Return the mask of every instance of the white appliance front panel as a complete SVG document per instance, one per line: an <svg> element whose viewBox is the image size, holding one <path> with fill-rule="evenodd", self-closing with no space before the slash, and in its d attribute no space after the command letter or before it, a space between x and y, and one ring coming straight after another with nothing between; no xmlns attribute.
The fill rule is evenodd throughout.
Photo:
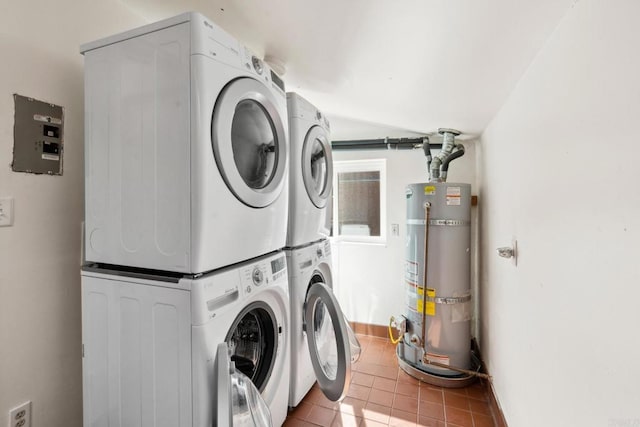
<svg viewBox="0 0 640 427"><path fill-rule="evenodd" d="M288 128L285 93L272 81L271 70L265 65L261 74L252 63L252 54L199 14L188 14L180 18L192 20L148 33L136 31L100 43L96 42L85 52L86 214L86 261L184 273L203 273L259 256L281 248L285 245L288 209L288 142L279 160L284 166L284 182L266 207L255 208L240 202L228 188L218 169L212 146L212 115L220 93L230 82L242 77L251 77L264 86L273 96L273 104L284 130ZM194 51L194 46L201 49L207 52ZM253 244L243 244L248 238Z"/></svg>
<svg viewBox="0 0 640 427"><path fill-rule="evenodd" d="M290 329L290 308L288 277L284 252L279 252L254 261L215 272L191 282L192 295L193 321L192 333L193 339L193 365L194 425L201 426L209 426L214 413L206 397L214 395L215 385L212 381L215 364L215 355L218 344L225 341L237 317L244 308L255 302L264 302L273 312L278 328L277 352L271 374L261 394L271 411L274 426L281 425L286 418L287 413L290 370L290 341L288 333Z"/></svg>
<svg viewBox="0 0 640 427"><path fill-rule="evenodd" d="M92 277L82 274L83 404L84 426L122 426L161 427L192 426L191 391L191 347L190 296L188 291L121 281L116 275L111 279Z"/></svg>
<svg viewBox="0 0 640 427"><path fill-rule="evenodd" d="M325 283L331 288L333 287L330 244L328 239L299 249L286 250L289 278L289 286L291 302L291 376L289 398L289 407L295 407L300 403L316 381L316 377L313 368L307 342L307 335L303 328L304 309L307 293L314 275L320 275Z"/></svg>
<svg viewBox="0 0 640 427"><path fill-rule="evenodd" d="M314 203L305 184L304 171L310 167L309 150L305 154L305 144L309 143L313 144L316 139L314 135L320 136L326 142L325 151L327 161L332 162L329 124L325 117L311 104L300 96L294 93L287 93L287 104L289 120L290 168L289 211L289 218L286 243L287 247L298 247L328 237L330 232L327 221L327 216L331 207L331 187L322 195L313 195L316 199ZM327 163L327 169L330 175L332 174L332 163ZM332 175L327 178L327 184L331 186Z"/></svg>
<svg viewBox="0 0 640 427"><path fill-rule="evenodd" d="M192 151L191 155L192 169L192 244L193 266L200 271L207 271L257 257L282 248L285 244L288 212L288 169L283 178L285 183L282 187L272 203L262 208L249 207L238 199L228 188L216 164L212 144L211 120L218 93L223 88L207 76L216 75L227 81L233 80L237 73L234 69L221 69L217 62L203 55L194 55L191 60L193 77L192 94L193 103L192 112ZM274 95L276 106L283 118L283 127L287 129L286 102L283 95ZM288 165L288 153L283 153L284 159L279 160Z"/></svg>

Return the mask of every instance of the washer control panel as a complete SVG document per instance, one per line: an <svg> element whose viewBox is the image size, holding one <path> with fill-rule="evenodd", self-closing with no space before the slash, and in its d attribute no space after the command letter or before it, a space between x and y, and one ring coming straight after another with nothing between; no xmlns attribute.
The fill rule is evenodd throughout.
<svg viewBox="0 0 640 427"><path fill-rule="evenodd" d="M331 245L328 239L323 242L319 242L316 247L316 255L318 259L327 258L331 257Z"/></svg>
<svg viewBox="0 0 640 427"><path fill-rule="evenodd" d="M287 274L286 267L286 263L285 256L283 255L275 259L270 262L271 272L273 275L273 280L277 280Z"/></svg>
<svg viewBox="0 0 640 427"><path fill-rule="evenodd" d="M324 241L324 255L328 257L331 255L331 244L329 240L328 239Z"/></svg>
<svg viewBox="0 0 640 427"><path fill-rule="evenodd" d="M254 285L259 286L263 284L264 278L265 277L263 272L259 267L255 267L252 273L252 278Z"/></svg>
<svg viewBox="0 0 640 427"><path fill-rule="evenodd" d="M242 288L248 293L249 293L261 286L272 283L287 275L285 256L283 255L278 256L278 257L248 265L240 270L242 284Z"/></svg>

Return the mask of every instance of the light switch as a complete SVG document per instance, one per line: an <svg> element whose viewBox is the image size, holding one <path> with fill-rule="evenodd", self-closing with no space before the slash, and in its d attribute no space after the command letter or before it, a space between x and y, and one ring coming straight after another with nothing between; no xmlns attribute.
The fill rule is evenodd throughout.
<svg viewBox="0 0 640 427"><path fill-rule="evenodd" d="M0 227L9 226L13 225L13 197L4 197L0 199Z"/></svg>
<svg viewBox="0 0 640 427"><path fill-rule="evenodd" d="M391 224L392 235L395 236L399 236L399 224Z"/></svg>

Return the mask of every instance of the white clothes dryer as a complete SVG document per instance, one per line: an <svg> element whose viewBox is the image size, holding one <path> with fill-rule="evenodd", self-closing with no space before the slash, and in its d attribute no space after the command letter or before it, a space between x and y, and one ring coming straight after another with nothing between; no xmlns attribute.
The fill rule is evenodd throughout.
<svg viewBox="0 0 640 427"><path fill-rule="evenodd" d="M232 37L199 13L188 13L84 45L80 49L85 57L85 208L86 261L192 274L209 271L259 256L281 248L285 245L288 207L288 156L286 98L283 82L270 68ZM238 243L251 239L251 244Z"/></svg>
<svg viewBox="0 0 640 427"><path fill-rule="evenodd" d="M331 197L333 176L330 131L330 126L326 117L314 106L298 94L289 92L287 96L287 105L289 121L290 165L289 181L290 185L289 200L289 221L287 231L286 247L295 247L329 237L328 216L328 211L331 207Z"/></svg>
<svg viewBox="0 0 640 427"><path fill-rule="evenodd" d="M290 363L289 330L289 297L285 253L277 252L268 256L196 278L173 276L151 276L134 272L86 268L82 271L82 312L84 425L148 425L174 427L248 426L281 425L287 416ZM258 390L253 396L251 383ZM242 397L233 399L232 393Z"/></svg>
<svg viewBox="0 0 640 427"><path fill-rule="evenodd" d="M332 290L331 252L329 239L294 249L286 249L291 303L291 326L290 330L291 348L291 378L289 398L289 406L294 407L298 405L316 381L329 400L338 401L347 395L351 377L351 364L358 359L361 349L356 337L348 323Z"/></svg>

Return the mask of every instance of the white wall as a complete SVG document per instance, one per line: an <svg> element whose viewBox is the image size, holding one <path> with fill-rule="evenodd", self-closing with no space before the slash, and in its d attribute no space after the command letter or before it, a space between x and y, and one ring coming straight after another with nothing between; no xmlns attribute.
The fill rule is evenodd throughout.
<svg viewBox="0 0 640 427"><path fill-rule="evenodd" d="M0 51L2 58L0 69L0 197L12 196L16 199L14 227L0 228L0 424L5 425L9 409L27 400L33 400L32 426L80 426L82 419L80 280L79 276L81 228L83 213L83 69L79 44L143 23L118 1L61 0L53 2L43 1L3 1L0 16ZM60 105L65 108L64 163L64 176L50 176L11 172L13 142L14 92Z"/></svg>
<svg viewBox="0 0 640 427"><path fill-rule="evenodd" d="M640 233L640 176L637 126L640 115L640 2L629 0L603 1L582 0L575 3L483 135L478 149L481 219L482 350L509 426L623 426L640 424L640 334L640 270L638 266ZM520 253L517 267L495 255L495 248L510 243L515 235Z"/></svg>
<svg viewBox="0 0 640 427"><path fill-rule="evenodd" d="M373 150L369 151L333 151L333 161L387 158L387 222L386 227L387 245L340 242L334 243L336 293L345 314L352 321L380 325L388 325L390 315L406 313L405 303L404 271L406 232L406 207L405 188L407 184L427 181L426 160L422 150ZM466 149L466 155L450 164L448 182L464 182L472 184L472 193L475 194L475 144L471 142L463 142ZM392 236L391 227L393 223L399 224L399 236Z"/></svg>

